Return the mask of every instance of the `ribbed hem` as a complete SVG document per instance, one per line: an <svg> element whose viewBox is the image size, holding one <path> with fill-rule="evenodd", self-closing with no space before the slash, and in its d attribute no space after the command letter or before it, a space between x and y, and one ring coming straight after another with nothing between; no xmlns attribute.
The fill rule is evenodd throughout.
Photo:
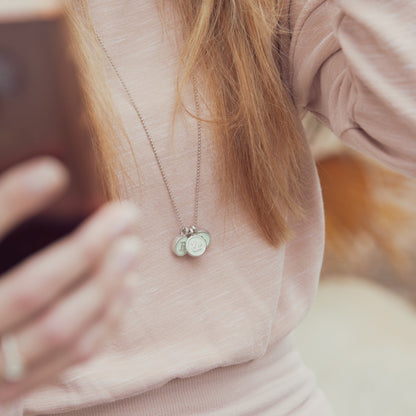
<svg viewBox="0 0 416 416"><path fill-rule="evenodd" d="M127 399L66 413L66 416L203 416L277 416L281 415L324 416L332 416L333 413L327 401L315 384L315 377L303 364L298 353L294 351L291 338L287 338L274 346L261 358L243 364L219 368L196 376L183 379L175 379L160 388Z"/></svg>

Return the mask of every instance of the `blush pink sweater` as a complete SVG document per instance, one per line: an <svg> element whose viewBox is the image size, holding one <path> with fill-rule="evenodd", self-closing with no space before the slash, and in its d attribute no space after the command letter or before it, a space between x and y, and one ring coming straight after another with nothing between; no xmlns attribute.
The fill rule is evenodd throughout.
<svg viewBox="0 0 416 416"><path fill-rule="evenodd" d="M292 341L292 332L310 308L317 289L324 246L323 206L317 173L305 140L304 179L306 186L303 203L307 216L302 220L288 219L297 236L278 250L269 246L241 209L226 211L220 202L213 164L212 138L208 130L204 130L199 223L212 234L212 243L206 255L197 259L174 257L169 248L178 227L167 193L148 143L136 116L113 72L108 67L108 76L114 99L133 145L134 156L140 167L140 187L131 153L125 144L120 144L120 154L133 181L120 183L123 195L137 203L144 215L138 232L145 241L146 253L140 266L140 276L134 286L134 301L125 316L120 329L93 361L66 371L55 385L42 388L0 411L2 416L56 415L67 411L69 416L174 416L328 416L332 414L329 404L316 385L313 374L304 365ZM312 111L346 143L404 174L416 177L416 3L411 0L293 0L287 7L292 36L288 38L284 76L292 92L300 120L306 111ZM174 140L170 140L175 92L175 78L178 67L178 46L175 42L176 27L169 13L160 14L156 0L89 0L93 20L145 119L165 168L180 211L186 223L192 220L195 179L196 122L181 114L176 123ZM186 102L192 109L193 101L190 93ZM329 345L322 345L322 354Z"/></svg>

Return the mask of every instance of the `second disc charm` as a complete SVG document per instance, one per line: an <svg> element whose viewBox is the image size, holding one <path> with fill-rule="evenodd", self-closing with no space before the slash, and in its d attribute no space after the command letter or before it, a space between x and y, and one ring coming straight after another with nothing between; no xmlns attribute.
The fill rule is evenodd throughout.
<svg viewBox="0 0 416 416"><path fill-rule="evenodd" d="M172 250L176 256L181 257L185 256L187 254L186 243L188 238L185 236L179 236L174 239L172 243Z"/></svg>

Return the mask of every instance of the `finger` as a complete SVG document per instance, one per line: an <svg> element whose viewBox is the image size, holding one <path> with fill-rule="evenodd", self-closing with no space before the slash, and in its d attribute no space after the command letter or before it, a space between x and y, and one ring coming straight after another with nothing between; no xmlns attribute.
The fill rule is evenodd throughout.
<svg viewBox="0 0 416 416"><path fill-rule="evenodd" d="M61 371L70 366L83 361L87 358L81 354L87 354L87 349L84 347L81 352L76 354L71 350L62 356L52 359L39 370L33 372L22 380L16 383L4 383L0 384L0 403L6 403L17 398L24 393L34 388L37 388L49 381L53 381ZM85 339L90 349L88 351L89 358L103 341L107 332L105 323L101 322L94 325L86 336Z"/></svg>
<svg viewBox="0 0 416 416"><path fill-rule="evenodd" d="M69 347L61 354L52 356L46 361L40 364L30 372L29 372L25 378L17 383L0 383L0 402L2 403L16 399L17 397L34 388L38 388L44 384L53 382L62 372L69 367L82 363L92 358L100 349L104 344L105 340L109 338L114 332L119 325L120 319L124 314L128 302L131 297L127 295L130 289L123 287L107 312L104 318L94 323L86 334Z"/></svg>
<svg viewBox="0 0 416 416"><path fill-rule="evenodd" d="M62 164L52 157L40 157L15 166L0 175L0 238L13 228L29 217L34 215L50 204L52 200L58 196L65 188L69 181L69 177L68 173Z"/></svg>
<svg viewBox="0 0 416 416"><path fill-rule="evenodd" d="M123 234L130 233L137 223L138 213L137 209L131 203L111 203L104 206L95 214L90 217L77 229L71 234L32 256L21 264L12 269L0 282L0 334L24 322L30 317L52 303L56 298L90 272L103 257L113 242Z"/></svg>
<svg viewBox="0 0 416 416"><path fill-rule="evenodd" d="M139 252L140 248L137 238L129 236L115 243L104 263L94 276L90 277L87 282L61 301L54 307L44 313L35 323L15 334L19 342L21 354L25 359L28 368L39 360L67 347L71 344L101 315L105 314L105 310L111 305L112 298L118 293L123 285L125 274L131 270L137 269Z"/></svg>

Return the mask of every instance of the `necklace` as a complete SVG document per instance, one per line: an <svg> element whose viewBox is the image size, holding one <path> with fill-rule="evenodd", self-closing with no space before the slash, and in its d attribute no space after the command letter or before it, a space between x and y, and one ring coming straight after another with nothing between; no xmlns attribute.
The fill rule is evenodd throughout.
<svg viewBox="0 0 416 416"><path fill-rule="evenodd" d="M192 77L193 90L197 119L197 158L194 207L193 223L190 227L185 226L178 208L164 169L156 149L155 143L150 134L144 119L139 110L134 99L109 53L100 35L93 24L92 25L95 35L105 55L127 96L129 101L137 116L144 131L151 148L168 194L173 209L176 217L180 225L180 230L178 236L173 239L171 246L172 251L176 256L181 257L188 255L192 257L201 257L206 251L211 242L211 235L206 231L198 228L199 195L200 191L201 153L202 133L200 115L200 105L198 92L195 79Z"/></svg>

